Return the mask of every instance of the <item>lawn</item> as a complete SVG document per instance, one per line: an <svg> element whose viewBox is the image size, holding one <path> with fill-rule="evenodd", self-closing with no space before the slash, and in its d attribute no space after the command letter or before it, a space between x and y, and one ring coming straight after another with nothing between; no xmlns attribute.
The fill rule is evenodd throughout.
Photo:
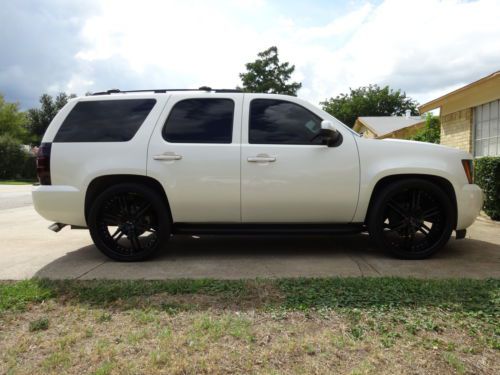
<svg viewBox="0 0 500 375"><path fill-rule="evenodd" d="M0 180L0 185L31 185L37 182L36 180Z"/></svg>
<svg viewBox="0 0 500 375"><path fill-rule="evenodd" d="M357 374L385 373L390 374L487 374L500 373L500 280L424 280L393 278L330 278L226 281L208 280L143 281L61 281L33 280L0 283L0 373L136 374L141 373L193 374L198 373L229 374L241 373L270 374L314 373Z"/></svg>

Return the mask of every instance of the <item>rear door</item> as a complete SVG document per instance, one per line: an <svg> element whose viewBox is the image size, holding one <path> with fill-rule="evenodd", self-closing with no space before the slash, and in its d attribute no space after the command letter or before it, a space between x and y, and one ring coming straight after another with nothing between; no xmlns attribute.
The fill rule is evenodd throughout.
<svg viewBox="0 0 500 375"><path fill-rule="evenodd" d="M243 94L224 94L209 93L196 95L171 95L151 137L148 153L147 173L162 183L168 198L174 222L181 223L212 223L216 222L237 223L241 222L240 211L240 143L242 106Z"/></svg>

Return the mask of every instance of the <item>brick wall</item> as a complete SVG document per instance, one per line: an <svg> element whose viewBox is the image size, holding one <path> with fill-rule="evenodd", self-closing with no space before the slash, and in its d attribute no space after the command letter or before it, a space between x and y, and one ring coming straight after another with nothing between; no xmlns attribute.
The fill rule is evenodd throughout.
<svg viewBox="0 0 500 375"><path fill-rule="evenodd" d="M375 134L369 129L367 127L363 126L360 130L359 132L363 133L363 137L368 138L375 138Z"/></svg>
<svg viewBox="0 0 500 375"><path fill-rule="evenodd" d="M441 116L441 144L463 150L467 152L472 152L472 108L458 111L447 115Z"/></svg>

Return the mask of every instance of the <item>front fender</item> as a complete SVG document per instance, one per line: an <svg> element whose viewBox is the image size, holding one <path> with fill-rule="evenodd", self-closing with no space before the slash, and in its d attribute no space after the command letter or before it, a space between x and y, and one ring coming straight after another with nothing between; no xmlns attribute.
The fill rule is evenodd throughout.
<svg viewBox="0 0 500 375"><path fill-rule="evenodd" d="M379 140L360 138L357 139L360 158L361 175L359 200L353 222L361 222L365 221L371 198L377 183L385 178L393 176L409 176L413 177L420 176L424 177L428 176L441 178L449 182L453 188L456 197L458 197L464 185L468 183L460 159L468 158L468 154L461 151L420 142Z"/></svg>

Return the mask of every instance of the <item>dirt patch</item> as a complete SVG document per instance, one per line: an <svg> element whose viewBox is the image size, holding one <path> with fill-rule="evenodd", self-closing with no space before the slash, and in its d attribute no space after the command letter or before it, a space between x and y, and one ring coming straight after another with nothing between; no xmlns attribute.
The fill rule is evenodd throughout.
<svg viewBox="0 0 500 375"><path fill-rule="evenodd" d="M348 309L305 311L289 311L278 309L240 307L218 296L200 295L174 295L161 294L137 299L137 308L122 309L117 307L99 308L81 304L69 304L53 300L30 306L23 312L7 312L0 317L0 373L137 374L184 374L188 373L229 374L241 373L320 374L330 373L343 374L453 374L458 373L487 374L500 373L500 360L491 333L495 323L468 316L460 316L440 310L370 310ZM38 330L30 330L30 323L45 320L49 323Z"/></svg>

